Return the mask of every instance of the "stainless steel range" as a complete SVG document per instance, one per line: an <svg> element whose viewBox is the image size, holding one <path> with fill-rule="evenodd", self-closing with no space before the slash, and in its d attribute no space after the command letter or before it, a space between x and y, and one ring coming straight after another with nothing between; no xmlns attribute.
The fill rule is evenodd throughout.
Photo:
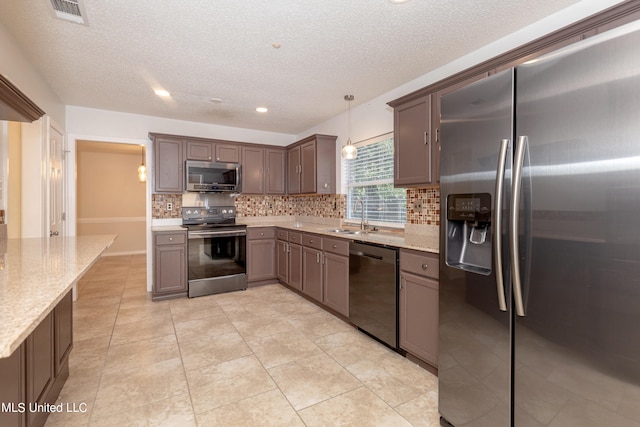
<svg viewBox="0 0 640 427"><path fill-rule="evenodd" d="M201 207L183 207L183 227L188 228L188 297L195 297L238 290L247 289L246 264L246 226L235 223L235 206Z"/></svg>

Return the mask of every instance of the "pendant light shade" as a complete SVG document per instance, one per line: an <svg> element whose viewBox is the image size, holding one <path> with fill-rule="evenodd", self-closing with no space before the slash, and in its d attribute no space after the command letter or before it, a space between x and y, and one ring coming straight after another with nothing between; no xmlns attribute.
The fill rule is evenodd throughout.
<svg viewBox="0 0 640 427"><path fill-rule="evenodd" d="M141 164L138 168L138 177L140 182L145 182L146 180L146 169L144 155L144 145L141 145Z"/></svg>
<svg viewBox="0 0 640 427"><path fill-rule="evenodd" d="M344 98L348 103L348 137L346 145L343 146L341 152L342 158L348 160L357 158L357 148L353 145L350 137L351 131L351 117L350 110L351 102L355 97L352 95L345 95Z"/></svg>

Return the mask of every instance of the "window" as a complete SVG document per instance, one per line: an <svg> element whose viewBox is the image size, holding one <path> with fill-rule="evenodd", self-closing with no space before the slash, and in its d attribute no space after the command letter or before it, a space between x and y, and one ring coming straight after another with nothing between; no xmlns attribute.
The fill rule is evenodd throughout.
<svg viewBox="0 0 640 427"><path fill-rule="evenodd" d="M343 179L344 191L347 195L346 221L360 221L362 215L359 204L356 211L355 204L358 199L364 203L365 218L371 225L393 226L397 227L406 222L406 194L405 189L397 189L393 187L394 167L394 154L393 133L389 133L357 143L358 151L356 159L350 160L343 160Z"/></svg>

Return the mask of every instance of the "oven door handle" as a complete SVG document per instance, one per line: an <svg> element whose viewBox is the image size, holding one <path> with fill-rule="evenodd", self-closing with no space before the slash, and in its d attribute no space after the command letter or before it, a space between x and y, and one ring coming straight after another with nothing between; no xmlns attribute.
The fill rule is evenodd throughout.
<svg viewBox="0 0 640 427"><path fill-rule="evenodd" d="M196 239L212 237L229 237L242 236L246 236L246 231L188 231L188 239Z"/></svg>

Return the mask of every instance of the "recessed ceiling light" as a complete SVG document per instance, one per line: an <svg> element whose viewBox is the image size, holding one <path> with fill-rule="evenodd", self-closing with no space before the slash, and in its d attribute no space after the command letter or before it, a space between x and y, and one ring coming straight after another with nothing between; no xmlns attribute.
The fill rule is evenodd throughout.
<svg viewBox="0 0 640 427"><path fill-rule="evenodd" d="M401 4L406 3L411 0L388 0L390 3L395 4Z"/></svg>
<svg viewBox="0 0 640 427"><path fill-rule="evenodd" d="M269 110L267 108L263 107L257 107L256 110L257 112L261 113L265 113Z"/></svg>
<svg viewBox="0 0 640 427"><path fill-rule="evenodd" d="M157 95L161 97L170 97L170 93L167 91L162 89L158 89L154 91L156 95Z"/></svg>
<svg viewBox="0 0 640 427"><path fill-rule="evenodd" d="M279 49L281 46L281 44L279 43L272 43L272 45L275 49Z"/></svg>
<svg viewBox="0 0 640 427"><path fill-rule="evenodd" d="M224 101L220 98L215 97L208 100L211 101L209 102L216 104L222 103Z"/></svg>

